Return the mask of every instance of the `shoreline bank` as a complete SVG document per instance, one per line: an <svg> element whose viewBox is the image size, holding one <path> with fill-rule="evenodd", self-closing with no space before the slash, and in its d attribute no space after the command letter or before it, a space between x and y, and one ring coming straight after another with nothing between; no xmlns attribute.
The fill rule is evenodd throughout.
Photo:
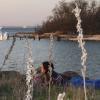
<svg viewBox="0 0 100 100"><path fill-rule="evenodd" d="M39 39L49 39L50 38L50 34L53 34L54 39L59 41L62 40L66 40L77 41L77 36L79 36L74 34L72 35L65 34L51 33L46 33L42 34L36 33L17 33L13 36L9 36L11 37L20 38L21 39L22 38L26 38L26 37L31 39L35 39L33 40L37 39L41 40ZM83 40L88 41L100 41L100 35L83 35Z"/></svg>

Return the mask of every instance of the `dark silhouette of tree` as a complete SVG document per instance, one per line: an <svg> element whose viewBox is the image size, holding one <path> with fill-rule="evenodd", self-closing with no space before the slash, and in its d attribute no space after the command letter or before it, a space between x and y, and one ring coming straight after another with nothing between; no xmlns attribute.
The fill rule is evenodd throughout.
<svg viewBox="0 0 100 100"><path fill-rule="evenodd" d="M60 31L64 33L69 34L76 33L76 25L77 21L73 13L72 14L72 10L75 8L75 4L76 2L81 10L81 16L80 16L82 20L82 27L84 31L84 34L95 34L100 33L100 5L95 2L97 1L91 1L90 5L88 2L89 1L81 0L76 0L69 3L67 2L64 1L66 0L61 0L58 5L56 5L54 9L53 8L52 13L53 13L51 17L50 15L47 20L43 22L43 23L40 30L42 33L47 32L53 32Z"/></svg>

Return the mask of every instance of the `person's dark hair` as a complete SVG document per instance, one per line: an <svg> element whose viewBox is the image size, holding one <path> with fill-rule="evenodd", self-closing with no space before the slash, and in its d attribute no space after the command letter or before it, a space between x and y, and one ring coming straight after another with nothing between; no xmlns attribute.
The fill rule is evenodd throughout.
<svg viewBox="0 0 100 100"><path fill-rule="evenodd" d="M54 67L53 63L51 63L51 64L47 61L46 61L42 63L45 70L46 70L46 74L49 70L49 69L50 64L53 71Z"/></svg>

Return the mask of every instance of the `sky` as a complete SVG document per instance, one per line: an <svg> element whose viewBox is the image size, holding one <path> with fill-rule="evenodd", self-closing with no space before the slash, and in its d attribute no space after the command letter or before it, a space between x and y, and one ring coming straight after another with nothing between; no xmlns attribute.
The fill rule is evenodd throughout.
<svg viewBox="0 0 100 100"><path fill-rule="evenodd" d="M55 6L60 0L0 0L0 26L33 26L41 24L44 21L42 20L46 20L47 16L48 16L52 14L52 10ZM68 1L72 1L70 0L65 0Z"/></svg>
<svg viewBox="0 0 100 100"><path fill-rule="evenodd" d="M47 18L47 16L51 15L52 10L58 2L60 0L0 0L0 26L32 26L36 25L41 24L41 22Z"/></svg>

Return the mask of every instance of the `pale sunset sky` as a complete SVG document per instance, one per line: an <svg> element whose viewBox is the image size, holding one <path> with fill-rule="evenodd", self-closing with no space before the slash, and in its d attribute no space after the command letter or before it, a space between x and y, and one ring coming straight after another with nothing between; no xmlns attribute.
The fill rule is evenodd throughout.
<svg viewBox="0 0 100 100"><path fill-rule="evenodd" d="M47 18L47 16L51 15L52 14L52 10L59 1L62 1L60 0L0 0L0 26L32 26L36 25L41 24L41 22ZM70 0L65 0L68 1L72 1Z"/></svg>

